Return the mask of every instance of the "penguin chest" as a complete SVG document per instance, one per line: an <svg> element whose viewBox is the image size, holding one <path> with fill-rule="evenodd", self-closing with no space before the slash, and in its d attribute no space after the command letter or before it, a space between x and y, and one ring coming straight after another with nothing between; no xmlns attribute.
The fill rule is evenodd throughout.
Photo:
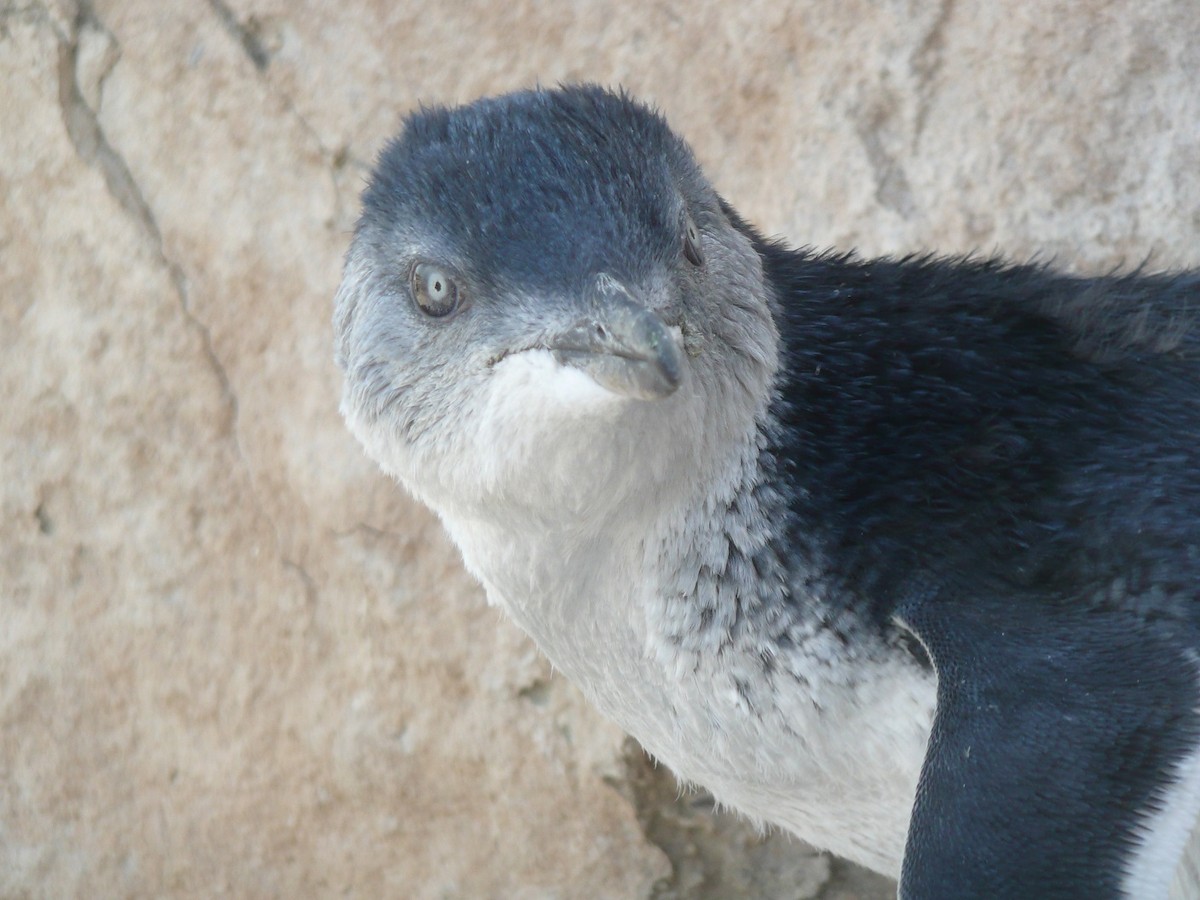
<svg viewBox="0 0 1200 900"><path fill-rule="evenodd" d="M613 714L643 745L684 779L709 789L717 801L760 822L785 828L804 840L896 878L899 874L909 820L934 714L937 682L932 672L905 658L845 661L845 669L810 656L776 655L768 665L758 653L748 656L732 651L699 664L694 660L663 683L661 700L643 697L639 712L624 705ZM658 706L662 714L644 714Z"/></svg>
<svg viewBox="0 0 1200 900"><path fill-rule="evenodd" d="M861 648L823 626L799 604L760 601L758 616L726 616L731 596L718 586L712 604L684 592L652 575L636 577L637 567L581 552L572 545L540 545L537 553L446 519L470 569L482 580L492 601L503 608L593 704L684 780L710 789L717 801L759 822L785 828L807 842L894 877L899 874L909 820L934 714L937 681L933 672L902 651L866 639ZM792 620L771 615L771 610L791 610Z"/></svg>

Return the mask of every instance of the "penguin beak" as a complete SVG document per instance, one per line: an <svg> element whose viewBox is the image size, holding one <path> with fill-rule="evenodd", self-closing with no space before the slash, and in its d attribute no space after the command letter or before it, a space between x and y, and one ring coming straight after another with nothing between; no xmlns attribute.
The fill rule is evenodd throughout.
<svg viewBox="0 0 1200 900"><path fill-rule="evenodd" d="M657 314L636 302L622 289L609 291L595 311L549 339L547 345L559 363L577 368L587 374L599 385L618 395L638 400L660 400L674 393L683 381L684 353L678 336Z"/></svg>

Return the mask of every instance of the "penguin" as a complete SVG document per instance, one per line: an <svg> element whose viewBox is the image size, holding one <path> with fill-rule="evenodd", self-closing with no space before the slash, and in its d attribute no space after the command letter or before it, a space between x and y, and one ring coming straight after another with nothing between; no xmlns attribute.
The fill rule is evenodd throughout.
<svg viewBox="0 0 1200 900"><path fill-rule="evenodd" d="M992 258L921 255L876 259L786 245L763 236L718 193L661 114L622 92L576 84L417 110L382 152L367 185L334 306L335 357L344 377L341 409L350 430L377 464L437 515L489 597L595 705L686 781L705 786L721 804L897 879L901 898L1151 898L1168 896L1200 810L1200 271L1085 276Z"/></svg>

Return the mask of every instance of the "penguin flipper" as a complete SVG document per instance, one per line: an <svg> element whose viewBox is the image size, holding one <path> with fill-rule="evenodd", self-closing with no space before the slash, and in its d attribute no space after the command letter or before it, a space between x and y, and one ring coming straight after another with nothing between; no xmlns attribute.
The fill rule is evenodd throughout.
<svg viewBox="0 0 1200 900"><path fill-rule="evenodd" d="M918 603L900 611L897 620L923 642L938 674L937 710L910 822L899 895L910 900L985 898L1165 898L1200 808L1200 692L1196 654L1175 625L1150 622L1132 612L1018 602L999 604Z"/></svg>

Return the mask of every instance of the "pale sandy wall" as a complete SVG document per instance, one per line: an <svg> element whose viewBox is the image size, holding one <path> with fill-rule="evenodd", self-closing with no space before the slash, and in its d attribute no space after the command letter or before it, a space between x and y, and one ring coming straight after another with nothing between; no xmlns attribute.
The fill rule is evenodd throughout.
<svg viewBox="0 0 1200 900"><path fill-rule="evenodd" d="M417 101L458 101L535 82L584 79L623 84L659 104L694 145L717 185L753 221L800 241L890 252L924 248L1041 253L1089 270L1124 262L1200 263L1200 9L1195 0L943 0L909 0L482 3L99 0L0 3L0 861L0 896L721 897L881 896L884 887L778 837L763 844L729 818L713 823L592 711L482 599L434 522L374 470L341 426L330 346L330 303L367 162Z"/></svg>

